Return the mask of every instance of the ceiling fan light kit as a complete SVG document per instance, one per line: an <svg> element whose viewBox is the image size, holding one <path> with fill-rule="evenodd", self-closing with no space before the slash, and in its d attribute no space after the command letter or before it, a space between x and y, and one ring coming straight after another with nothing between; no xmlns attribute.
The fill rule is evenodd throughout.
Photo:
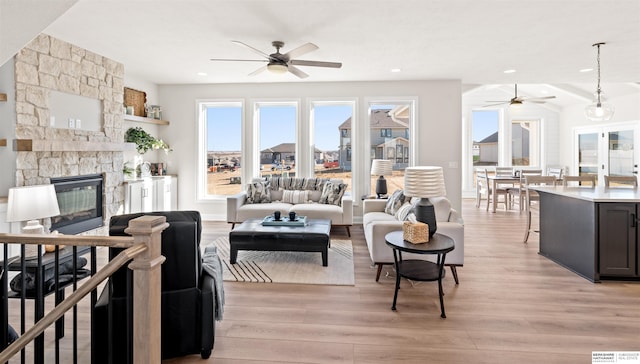
<svg viewBox="0 0 640 364"><path fill-rule="evenodd" d="M597 47L597 73L598 71L597 88L594 95L595 97L593 102L585 108L585 116L592 121L607 121L611 119L614 113L615 109L612 104L605 102L606 101L600 86L601 75L600 70L600 46L607 43L602 42L591 45Z"/></svg>
<svg viewBox="0 0 640 364"><path fill-rule="evenodd" d="M268 63L267 68L270 72L278 74L282 74L288 72L288 68L286 65L280 64L269 64Z"/></svg>

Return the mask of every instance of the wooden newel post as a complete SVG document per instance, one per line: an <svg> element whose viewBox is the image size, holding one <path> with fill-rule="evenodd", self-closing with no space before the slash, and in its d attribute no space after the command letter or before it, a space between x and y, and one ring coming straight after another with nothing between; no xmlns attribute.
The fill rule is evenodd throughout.
<svg viewBox="0 0 640 364"><path fill-rule="evenodd" d="M161 232L169 226L164 216L142 216L130 221L125 232L133 236L135 244L145 244L148 249L133 260L128 267L133 270L133 293L134 297L133 308L133 363L161 363L161 265L165 259L161 254Z"/></svg>

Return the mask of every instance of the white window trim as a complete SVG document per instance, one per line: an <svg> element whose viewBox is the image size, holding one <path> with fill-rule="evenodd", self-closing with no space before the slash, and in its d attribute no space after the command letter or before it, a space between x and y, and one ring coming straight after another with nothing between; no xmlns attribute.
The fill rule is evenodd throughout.
<svg viewBox="0 0 640 364"><path fill-rule="evenodd" d="M245 137L247 133L245 133L245 101L242 99L196 99L196 111L197 119L196 138L197 142L195 147L197 159L196 162L196 202L200 202L220 200L226 200L227 195L210 195L206 193L207 185L206 181L207 177L207 154L206 109L211 106L222 107L241 107L241 158L244 166L244 161L246 157L244 147L246 143ZM246 176L242 175L243 181Z"/></svg>

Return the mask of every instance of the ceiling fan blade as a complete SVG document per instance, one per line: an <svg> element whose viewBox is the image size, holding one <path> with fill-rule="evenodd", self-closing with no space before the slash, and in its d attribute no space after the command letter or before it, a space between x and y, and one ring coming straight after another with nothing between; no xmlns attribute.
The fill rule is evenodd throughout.
<svg viewBox="0 0 640 364"><path fill-rule="evenodd" d="M284 54L284 56L288 57L289 60L293 59L310 52L318 49L319 47L316 45L312 43L307 43L305 44L300 46Z"/></svg>
<svg viewBox="0 0 640 364"><path fill-rule="evenodd" d="M556 96L546 96L542 97L538 97L526 98L525 96L524 100L528 101L537 100L544 100L556 98Z"/></svg>
<svg viewBox="0 0 640 364"><path fill-rule="evenodd" d="M547 102L543 100L531 99L525 99L527 100L523 100L523 102L530 103L535 103L542 104Z"/></svg>
<svg viewBox="0 0 640 364"><path fill-rule="evenodd" d="M307 78L308 76L308 74L307 74L298 68L292 65L289 65L288 67L288 71L300 78Z"/></svg>
<svg viewBox="0 0 640 364"><path fill-rule="evenodd" d="M263 72L267 70L267 66L265 65L248 74L249 76L253 76Z"/></svg>
<svg viewBox="0 0 640 364"><path fill-rule="evenodd" d="M501 105L508 104L511 102L509 101L505 101L507 102L502 102L491 104L485 105L481 107L488 107Z"/></svg>
<svg viewBox="0 0 640 364"><path fill-rule="evenodd" d="M240 41L236 41L234 40L231 42L248 48L254 52L268 59L270 59L270 56L267 54L255 48Z"/></svg>
<svg viewBox="0 0 640 364"><path fill-rule="evenodd" d="M213 58L209 60L212 61L232 61L251 62L268 62L268 60L262 60L244 59L221 59Z"/></svg>
<svg viewBox="0 0 640 364"><path fill-rule="evenodd" d="M291 60L290 59L289 64L293 65L304 66L325 67L334 68L341 68L342 64L343 63L337 62L328 62L320 61L298 60Z"/></svg>

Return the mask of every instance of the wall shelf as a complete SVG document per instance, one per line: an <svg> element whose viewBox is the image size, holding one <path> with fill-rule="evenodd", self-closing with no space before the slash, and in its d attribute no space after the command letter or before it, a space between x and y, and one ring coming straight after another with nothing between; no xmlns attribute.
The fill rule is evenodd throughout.
<svg viewBox="0 0 640 364"><path fill-rule="evenodd" d="M0 101L2 102L7 101L7 94L5 93L0 93Z"/></svg>
<svg viewBox="0 0 640 364"><path fill-rule="evenodd" d="M136 150L136 143L130 143L97 142L91 141L73 141L51 140L18 139L17 139L14 142L14 151L34 151L38 152L57 151L125 151Z"/></svg>
<svg viewBox="0 0 640 364"><path fill-rule="evenodd" d="M124 120L126 120L136 122L146 123L158 125L169 125L170 123L169 121L150 118L132 115L129 115L125 114L124 116Z"/></svg>

